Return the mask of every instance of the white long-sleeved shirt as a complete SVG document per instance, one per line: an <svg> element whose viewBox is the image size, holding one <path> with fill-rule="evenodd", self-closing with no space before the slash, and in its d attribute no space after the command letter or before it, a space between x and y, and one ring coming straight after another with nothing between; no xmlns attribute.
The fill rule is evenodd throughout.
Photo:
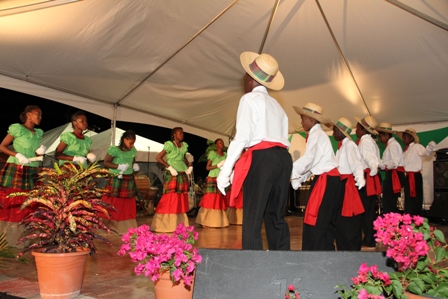
<svg viewBox="0 0 448 299"><path fill-rule="evenodd" d="M422 170L423 163L422 161L422 157L429 156L432 152L433 151L428 150L420 144L412 142L403 154L405 171L408 172L417 172Z"/></svg>
<svg viewBox="0 0 448 299"><path fill-rule="evenodd" d="M244 95L240 100L236 121L236 134L234 138L231 142L227 151L227 157L226 161L222 167L221 172L226 173L230 173L244 148L249 148L263 141L274 142L278 142L283 144L289 148L288 133L288 117L278 102L268 94L266 87L262 86L257 86L251 92Z"/></svg>
<svg viewBox="0 0 448 299"><path fill-rule="evenodd" d="M348 138L344 138L342 141L342 145L336 153L336 158L338 165L338 169L340 174L352 174L356 178L363 178L364 176L362 160L361 154L359 152L358 148L354 142Z"/></svg>
<svg viewBox="0 0 448 299"><path fill-rule="evenodd" d="M320 124L316 124L310 129L304 155L294 162L293 166L295 173L308 177L312 174L317 175L327 172L338 166L334 152L329 138L325 132L322 129Z"/></svg>
<svg viewBox="0 0 448 299"><path fill-rule="evenodd" d="M368 134L362 136L358 145L358 148L362 158L363 169L369 168L370 169L377 169L380 161L380 152L377 144L373 138Z"/></svg>
<svg viewBox="0 0 448 299"><path fill-rule="evenodd" d="M390 169L395 169L400 166L404 166L403 153L402 149L400 145L397 140L393 137L392 137L388 140L387 145L385 150L383 153L382 161L387 168L387 169L392 170Z"/></svg>

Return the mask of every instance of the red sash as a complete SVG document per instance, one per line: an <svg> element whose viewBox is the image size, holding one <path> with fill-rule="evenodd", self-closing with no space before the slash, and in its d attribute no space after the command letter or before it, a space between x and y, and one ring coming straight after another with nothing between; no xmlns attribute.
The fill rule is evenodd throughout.
<svg viewBox="0 0 448 299"><path fill-rule="evenodd" d="M235 165L234 172L234 177L232 185L230 198L229 202L229 206L232 207L236 205L235 199L237 198L241 190L246 177L249 171L252 161L252 152L255 150L261 150L270 148L278 146L278 147L287 148L283 143L263 141L251 147L244 152Z"/></svg>
<svg viewBox="0 0 448 299"><path fill-rule="evenodd" d="M327 176L341 176L337 168L331 169L331 171L321 174L318 178L310 195L308 203L306 207L305 212L304 223L308 224L315 227L317 219L320 206L324 195L326 190L327 180Z"/></svg>
<svg viewBox="0 0 448 299"><path fill-rule="evenodd" d="M341 179L347 179L345 186L345 192L343 202L342 213L341 215L345 217L352 217L361 214L365 212L357 187L355 186L355 182L354 178L352 174L340 174Z"/></svg>
<svg viewBox="0 0 448 299"><path fill-rule="evenodd" d="M380 195L382 192L381 184L378 175L372 176L374 177L370 176L370 170L371 169L368 168L364 169L364 173L366 173L366 192L367 196Z"/></svg>
<svg viewBox="0 0 448 299"><path fill-rule="evenodd" d="M407 178L408 176L410 191L410 196L412 197L416 197L417 195L415 179L415 174L421 172L406 172Z"/></svg>
<svg viewBox="0 0 448 299"><path fill-rule="evenodd" d="M392 185L394 194L399 193L401 190L401 184L397 171L405 173L404 172L404 167L400 166L395 169L387 170L385 171L391 171L392 179Z"/></svg>

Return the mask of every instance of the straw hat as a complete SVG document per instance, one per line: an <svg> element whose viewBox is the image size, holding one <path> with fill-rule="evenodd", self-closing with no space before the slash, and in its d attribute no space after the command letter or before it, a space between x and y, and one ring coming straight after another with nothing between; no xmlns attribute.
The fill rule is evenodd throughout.
<svg viewBox="0 0 448 299"><path fill-rule="evenodd" d="M366 116L365 118L361 119L357 117L354 117L356 121L370 133L374 135L378 135L378 133L375 129L375 126L376 128L378 124L376 120L371 116Z"/></svg>
<svg viewBox="0 0 448 299"><path fill-rule="evenodd" d="M306 103L302 108L296 107L298 106L293 106L294 110L300 115L304 115L317 120L318 121L323 124L328 124L331 122L329 118L325 117L322 113L323 113L323 111L322 107L313 103Z"/></svg>
<svg viewBox="0 0 448 299"><path fill-rule="evenodd" d="M415 130L411 128L408 128L404 130L406 131L401 131L396 133L397 136L401 139L402 139L403 133L406 133L410 135L414 138L414 143L419 143L419 138Z"/></svg>
<svg viewBox="0 0 448 299"><path fill-rule="evenodd" d="M281 90L284 85L284 78L279 69L278 63L271 55L267 54L260 54L253 52L243 52L240 56L240 60L243 67L248 74L255 80L266 87L275 90Z"/></svg>
<svg viewBox="0 0 448 299"><path fill-rule="evenodd" d="M352 131L352 124L347 118L343 117L342 117L335 123L331 122L330 125L332 126L336 126L347 138L352 139L350 135L350 134Z"/></svg>
<svg viewBox="0 0 448 299"><path fill-rule="evenodd" d="M393 134L397 132L392 129L392 124L384 122L383 122L375 129L379 132L389 133Z"/></svg>

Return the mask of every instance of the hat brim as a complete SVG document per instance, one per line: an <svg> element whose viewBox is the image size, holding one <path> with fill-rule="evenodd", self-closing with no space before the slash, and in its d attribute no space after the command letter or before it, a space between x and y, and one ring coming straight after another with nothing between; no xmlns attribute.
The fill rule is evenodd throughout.
<svg viewBox="0 0 448 299"><path fill-rule="evenodd" d="M333 130L334 126L336 126L341 132L343 134L348 138L351 140L353 140L351 136L347 132L340 130L341 129L334 124L336 123L330 122L327 126Z"/></svg>
<svg viewBox="0 0 448 299"><path fill-rule="evenodd" d="M249 65L257 58L260 54L253 52L243 52L240 56L240 61L245 71L255 80L262 85L268 88L276 91L281 90L284 86L284 78L279 69L277 73L271 82L264 82L255 77L250 69Z"/></svg>
<svg viewBox="0 0 448 299"><path fill-rule="evenodd" d="M304 115L309 117L315 119L321 123L326 125L328 126L331 122L332 121L328 118L320 114L312 113L308 111L298 107L297 106L293 106L294 109L296 113L300 115Z"/></svg>
<svg viewBox="0 0 448 299"><path fill-rule="evenodd" d="M378 135L379 134L377 130L373 129L371 129L368 127L367 127L364 125L363 124L360 118L356 117L353 118L358 122L356 123L358 123L370 133L376 135Z"/></svg>
<svg viewBox="0 0 448 299"><path fill-rule="evenodd" d="M397 132L398 131L392 130L387 130L379 128L376 128L376 131L386 133L396 134Z"/></svg>
<svg viewBox="0 0 448 299"><path fill-rule="evenodd" d="M414 143L419 143L419 137L415 134L408 132L400 131L395 134L402 140L403 138L402 139L403 133L405 133L411 135L414 139Z"/></svg>

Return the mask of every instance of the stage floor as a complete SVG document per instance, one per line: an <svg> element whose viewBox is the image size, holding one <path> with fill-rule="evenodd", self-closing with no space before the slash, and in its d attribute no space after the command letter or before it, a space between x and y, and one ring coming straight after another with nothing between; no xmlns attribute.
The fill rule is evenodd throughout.
<svg viewBox="0 0 448 299"><path fill-rule="evenodd" d="M132 263L129 257L119 257L117 253L122 243L121 236L112 235L108 238L113 244L112 248L101 242L97 242L98 254L93 257L88 257L83 286L79 299L96 298L121 299L154 298L153 282L145 276L136 276L133 269L136 264ZM0 270L0 298L2 293L29 299L40 299L34 258L28 252L25 256L28 261L26 264L15 261L8 262ZM211 228L205 229L195 223L195 218L190 218L190 225L194 225L199 234L199 238L195 246L199 248L226 249L241 249L241 226L232 225L226 228L215 229ZM291 235L291 250L301 250L301 244L303 219L302 215L291 215L286 217L290 227ZM144 224L151 225L152 217L140 215L137 219L139 225ZM433 224L448 236L448 224ZM362 247L362 251L379 251L382 249ZM267 250L267 244L264 237L264 246Z"/></svg>

